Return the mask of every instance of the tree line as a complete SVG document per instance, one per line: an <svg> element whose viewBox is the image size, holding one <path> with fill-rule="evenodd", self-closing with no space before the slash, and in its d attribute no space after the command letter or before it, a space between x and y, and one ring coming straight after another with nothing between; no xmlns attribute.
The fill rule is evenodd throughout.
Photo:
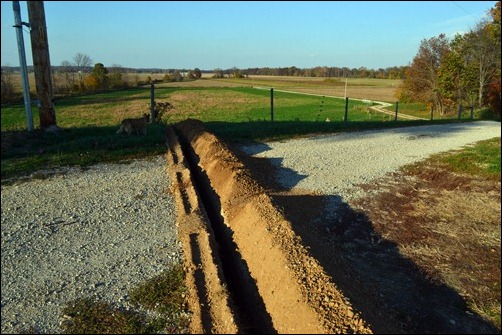
<svg viewBox="0 0 502 335"><path fill-rule="evenodd" d="M223 70L224 69L218 68L213 70L214 76L216 78L231 77L247 77L251 75L287 76L310 77L336 77L389 79L404 79L405 74L408 66L398 66L376 69L369 69L365 67L354 68L342 67L337 67L319 66L311 68L299 68L295 66L288 67L270 68L271 67L255 68L239 69L235 67Z"/></svg>
<svg viewBox="0 0 502 335"><path fill-rule="evenodd" d="M139 86L156 82L176 82L199 79L202 77L202 71L197 68L188 70L168 69L169 70L155 68L141 69L125 68L117 64L113 64L107 67L102 63L98 62L93 65L93 60L89 55L79 52L73 58L73 62L64 61L58 66L51 66L52 82L53 92L58 95L66 95L86 93L101 92L113 89L123 89L133 85ZM2 102L9 102L21 99L21 92L17 91L12 77L15 73L20 71L20 67L11 67L3 66L1 80L1 98ZM149 76L144 80L140 80L136 77L134 82L125 81L122 75L126 73L136 73L165 74L162 80L157 80L153 79ZM33 66L27 66L28 72L33 72Z"/></svg>
<svg viewBox="0 0 502 335"><path fill-rule="evenodd" d="M459 109L463 106L473 106L478 107L489 106L492 111L500 116L501 106L501 3L499 0L489 12L489 16L477 24L475 28L462 35L458 33L453 39L448 39L444 34L428 39L422 40L418 51L411 64L407 69L402 84L397 91L397 97L400 101L421 102L427 104L441 115Z"/></svg>

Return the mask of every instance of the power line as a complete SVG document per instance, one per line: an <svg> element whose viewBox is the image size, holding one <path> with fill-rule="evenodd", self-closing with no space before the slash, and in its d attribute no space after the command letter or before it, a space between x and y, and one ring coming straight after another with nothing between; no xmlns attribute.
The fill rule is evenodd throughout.
<svg viewBox="0 0 502 335"><path fill-rule="evenodd" d="M463 11L469 15L476 20L478 19L464 8L461 6L455 1L450 1Z"/></svg>

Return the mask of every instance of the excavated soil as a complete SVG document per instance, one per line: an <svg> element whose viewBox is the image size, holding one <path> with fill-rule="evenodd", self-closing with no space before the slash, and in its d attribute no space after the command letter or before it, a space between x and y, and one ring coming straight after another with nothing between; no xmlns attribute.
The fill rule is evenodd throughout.
<svg viewBox="0 0 502 335"><path fill-rule="evenodd" d="M369 326L311 254L283 214L278 210L265 190L252 177L249 171L236 155L216 137L205 130L201 121L188 120L174 125L174 131L170 130L168 158L171 172L178 182L172 189L178 196L181 211L178 226L181 240L186 256L185 264L188 274L190 307L194 314L191 332L290 333L371 333ZM202 202L197 204L195 198L197 192ZM176 149L181 142L183 153ZM206 215L201 215L200 204ZM210 255L203 260L200 255Z"/></svg>
<svg viewBox="0 0 502 335"><path fill-rule="evenodd" d="M252 157L223 142L205 129L202 121L186 120L168 129L169 150L167 156L179 209L178 228L185 255L189 304L192 314L191 333L482 333L497 333L497 329L467 309L462 299L455 291L441 283L432 281L410 260L402 257L395 242L384 238L384 232L375 228L372 221L392 194L400 194L401 186L397 183L389 193L373 194L352 205L341 203L337 224L328 229L326 225L313 223L325 214L326 196L296 189L286 190L274 181L276 170L267 159ZM403 218L393 217L395 221Z"/></svg>

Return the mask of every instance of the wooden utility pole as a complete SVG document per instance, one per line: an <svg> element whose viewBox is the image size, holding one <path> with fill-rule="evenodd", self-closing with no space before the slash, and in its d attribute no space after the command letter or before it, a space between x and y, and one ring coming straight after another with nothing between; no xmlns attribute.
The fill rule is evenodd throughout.
<svg viewBox="0 0 502 335"><path fill-rule="evenodd" d="M53 96L51 70L45 14L43 1L27 1L29 21L31 29L30 33L34 68L37 94L40 103L39 108L40 128L46 130L50 127L56 127L56 116L53 104Z"/></svg>

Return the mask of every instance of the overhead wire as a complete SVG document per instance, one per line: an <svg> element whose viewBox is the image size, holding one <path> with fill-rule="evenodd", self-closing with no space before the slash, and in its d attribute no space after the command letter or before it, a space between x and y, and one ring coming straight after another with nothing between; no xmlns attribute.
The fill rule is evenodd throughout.
<svg viewBox="0 0 502 335"><path fill-rule="evenodd" d="M450 1L463 11L469 15L476 20L479 19L477 18L472 14L464 8L461 6L455 1Z"/></svg>

